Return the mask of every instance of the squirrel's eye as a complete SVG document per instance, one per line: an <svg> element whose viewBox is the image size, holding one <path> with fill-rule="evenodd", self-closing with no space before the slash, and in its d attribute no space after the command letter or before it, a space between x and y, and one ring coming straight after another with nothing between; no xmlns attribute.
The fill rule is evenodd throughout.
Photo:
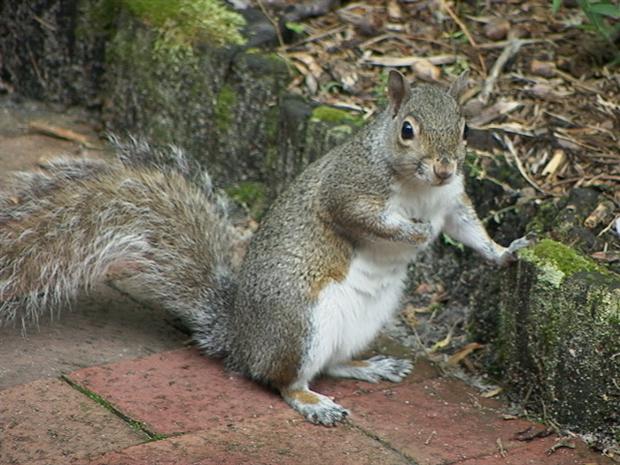
<svg viewBox="0 0 620 465"><path fill-rule="evenodd" d="M414 138L414 129L411 123L407 121L405 121L402 126L401 131L401 136L403 140L410 140Z"/></svg>
<svg viewBox="0 0 620 465"><path fill-rule="evenodd" d="M466 123L464 126L463 133L463 140L467 140L467 138L469 134L469 127Z"/></svg>

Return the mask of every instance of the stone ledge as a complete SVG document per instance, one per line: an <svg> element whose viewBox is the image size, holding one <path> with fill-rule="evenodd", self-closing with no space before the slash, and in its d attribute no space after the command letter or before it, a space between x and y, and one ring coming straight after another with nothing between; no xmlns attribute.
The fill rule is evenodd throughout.
<svg viewBox="0 0 620 465"><path fill-rule="evenodd" d="M616 439L620 439L620 391L618 384L620 376L620 278L614 273L607 271L569 247L551 240L544 240L530 249L524 250L517 265L496 273L482 275L479 291L472 297L473 319L482 319L487 326L491 322L495 332L492 345L493 367L523 394L540 401L547 418L576 429L616 434Z"/></svg>

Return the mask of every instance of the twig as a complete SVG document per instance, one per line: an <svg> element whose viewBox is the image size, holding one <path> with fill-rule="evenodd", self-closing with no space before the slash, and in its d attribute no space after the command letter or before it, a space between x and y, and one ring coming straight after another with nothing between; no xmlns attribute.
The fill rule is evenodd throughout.
<svg viewBox="0 0 620 465"><path fill-rule="evenodd" d="M478 45L480 49L484 50L488 50L502 48L506 47L512 39L502 40L503 41L491 42ZM555 40L562 38L561 34L556 36L551 36L544 39L521 39L523 45L527 45L539 43L544 42L551 42L551 44L556 45L552 41L553 37L555 37Z"/></svg>
<svg viewBox="0 0 620 465"><path fill-rule="evenodd" d="M339 26L332 29L312 35L305 38L297 42L286 47L287 50L294 49L300 46L323 38L344 31L348 26Z"/></svg>
<svg viewBox="0 0 620 465"><path fill-rule="evenodd" d="M26 45L31 62L32 65L36 75L41 85L45 90L47 87L46 83L42 76L40 72L33 53L28 43L26 41Z"/></svg>
<svg viewBox="0 0 620 465"><path fill-rule="evenodd" d="M378 36L373 37L363 42L358 45L358 48L363 50L364 49L376 43L386 40L390 39L398 40L398 36L393 33L386 33Z"/></svg>
<svg viewBox="0 0 620 465"><path fill-rule="evenodd" d="M502 214L507 213L511 211L516 210L520 207L519 206L515 204L516 205L511 205L507 207L502 208L498 210L491 210L488 215L484 218L483 218L481 223L486 224L492 219L499 218Z"/></svg>
<svg viewBox="0 0 620 465"><path fill-rule="evenodd" d="M43 122L33 121L29 123L29 130L40 133L45 135L78 143L88 148L96 148L90 142L87 137L74 131L56 126L50 125Z"/></svg>
<svg viewBox="0 0 620 465"><path fill-rule="evenodd" d="M496 443L497 445L501 456L504 458L508 455L506 449L505 449L501 440L501 438L497 438L496 441Z"/></svg>
<svg viewBox="0 0 620 465"><path fill-rule="evenodd" d="M32 15L33 19L39 23L45 28L53 32L55 32L57 31L56 27L51 24L43 19L36 15Z"/></svg>
<svg viewBox="0 0 620 465"><path fill-rule="evenodd" d="M567 448L574 449L576 448L575 443L571 442L569 438L561 438L561 439L548 449L546 451L546 455L551 455L561 448Z"/></svg>
<svg viewBox="0 0 620 465"><path fill-rule="evenodd" d="M440 0L441 6L445 9L448 14L459 27L466 37L471 45L475 48L478 48L478 45L474 39L466 26L447 3L445 0Z"/></svg>
<svg viewBox="0 0 620 465"><path fill-rule="evenodd" d="M596 94L597 96L600 95L600 91L589 86L583 83L583 82L569 74L563 71L556 69L554 72L563 78L571 82L574 86L586 91Z"/></svg>
<svg viewBox="0 0 620 465"><path fill-rule="evenodd" d="M532 384L531 383L526 394L522 401L524 406L526 406L527 402L528 402L531 395L533 391L534 385Z"/></svg>
<svg viewBox="0 0 620 465"><path fill-rule="evenodd" d="M620 216L616 216L615 218L611 220L611 222L596 236L599 237L606 233L613 228L616 222L616 221L620 221ZM615 356L620 354L615 354Z"/></svg>
<svg viewBox="0 0 620 465"><path fill-rule="evenodd" d="M592 229L596 227L599 224L605 221L612 213L614 209L614 206L612 202L607 200L602 201L597 206L589 215L584 221L584 224L587 228Z"/></svg>
<svg viewBox="0 0 620 465"><path fill-rule="evenodd" d="M458 26L466 37L471 46L478 50L478 45L469 31L467 27L460 19L448 4L445 0L440 0L441 5L443 8ZM480 53L477 51L478 58L480 63L482 74L486 76L487 72L485 63Z"/></svg>
<svg viewBox="0 0 620 465"><path fill-rule="evenodd" d="M262 13L267 18L274 28L277 36L280 47L284 48L285 44L282 36L278 22L274 19L271 16L264 6L262 0L257 0L257 3Z"/></svg>
<svg viewBox="0 0 620 465"><path fill-rule="evenodd" d="M507 44L500 55L495 62L490 73L484 82L482 89L478 98L482 103L486 104L495 86L495 84L502 70L508 61L517 54L523 43L523 41L519 39L512 39Z"/></svg>
<svg viewBox="0 0 620 465"><path fill-rule="evenodd" d="M541 187L530 177L526 171L524 166L519 158L512 142L507 136L503 136L503 142L507 149L514 159L516 165L520 173L525 180L533 187L540 192L549 195L555 195L545 190Z"/></svg>
<svg viewBox="0 0 620 465"><path fill-rule="evenodd" d="M424 443L425 445L429 445L431 442L433 438L436 434L436 431L433 430L428 437Z"/></svg>
<svg viewBox="0 0 620 465"><path fill-rule="evenodd" d="M435 65L441 65L454 63L458 59L458 55L448 54L439 55L426 57L412 56L397 57L391 56L378 56L372 55L361 59L362 63L376 66L395 67L413 66L416 62L425 61Z"/></svg>

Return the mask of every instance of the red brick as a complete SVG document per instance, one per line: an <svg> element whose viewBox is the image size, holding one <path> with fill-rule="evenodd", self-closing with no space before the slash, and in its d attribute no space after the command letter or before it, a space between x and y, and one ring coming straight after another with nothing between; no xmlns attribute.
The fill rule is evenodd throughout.
<svg viewBox="0 0 620 465"><path fill-rule="evenodd" d="M69 458L96 455L108 451L127 447L147 440L145 436L132 430L126 423L62 381L58 380L41 380L25 385L17 386L0 392L0 463L4 465L42 463L63 463Z"/></svg>
<svg viewBox="0 0 620 465"><path fill-rule="evenodd" d="M523 447L508 451L504 458L499 454L492 455L459 462L459 465L613 465L614 463L611 459L602 456L588 449L584 443L577 439L569 441L575 445L575 449L565 448L558 449L551 454L547 454L547 450L556 442L558 438L554 436L541 440L536 440L528 443L524 443Z"/></svg>
<svg viewBox="0 0 620 465"><path fill-rule="evenodd" d="M464 384L455 380L441 379L413 384L407 384L362 396L348 397L341 403L352 411L351 421L362 428L375 434L422 465L449 463L470 458L488 455L498 451L497 441L499 438L506 449L520 447L524 444L515 440L516 433L525 429L530 423L520 420L505 421L501 419L500 412L480 405L480 399L476 398Z"/></svg>
<svg viewBox="0 0 620 465"><path fill-rule="evenodd" d="M289 416L281 413L277 415L252 419L238 424L221 426L206 432L194 433L133 447L117 452L108 453L89 462L81 462L90 465L131 465L146 464L169 465L229 465L252 464L305 465L328 464L351 465L399 465L409 463L396 453L385 448L377 441L347 426L335 428L318 427L297 419L291 420Z"/></svg>
<svg viewBox="0 0 620 465"><path fill-rule="evenodd" d="M57 378L62 374L86 367L146 356L158 352L180 348L188 336L173 328L166 320L167 314L162 310L145 308L107 287L103 286L89 298L85 298L76 303L73 310L64 307L59 317L50 322L47 314L41 317L38 327L28 328L25 338L16 327L0 327L0 390L44 378Z"/></svg>
<svg viewBox="0 0 620 465"><path fill-rule="evenodd" d="M71 379L102 396L130 417L145 423L150 430L162 434L170 434L203 430L263 415L270 415L283 410L288 412L289 408L278 395L240 376L225 372L220 363L202 356L195 350L184 349L166 352L143 358L104 366L87 368L70 374ZM291 411L291 418L296 415Z"/></svg>

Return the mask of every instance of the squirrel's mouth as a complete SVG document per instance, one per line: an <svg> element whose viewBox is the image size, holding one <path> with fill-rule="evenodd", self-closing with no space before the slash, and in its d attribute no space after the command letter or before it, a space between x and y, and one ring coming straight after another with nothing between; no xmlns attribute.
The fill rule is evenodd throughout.
<svg viewBox="0 0 620 465"><path fill-rule="evenodd" d="M452 179L453 178L443 179L439 178L435 178L431 183L431 185L437 187L444 186L450 183Z"/></svg>

